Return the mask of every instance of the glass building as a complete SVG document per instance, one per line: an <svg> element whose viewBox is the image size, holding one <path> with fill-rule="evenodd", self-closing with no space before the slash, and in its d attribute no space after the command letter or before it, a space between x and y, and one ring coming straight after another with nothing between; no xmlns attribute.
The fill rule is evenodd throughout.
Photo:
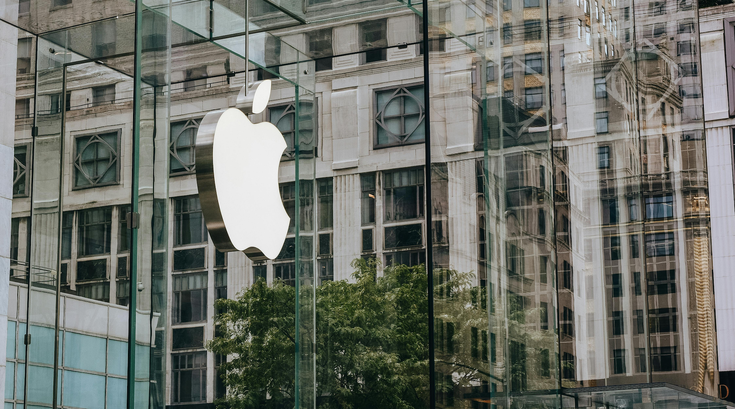
<svg viewBox="0 0 735 409"><path fill-rule="evenodd" d="M721 408L712 276L712 251L697 1L689 0L205 0L1 0L0 9L1 56L0 203L0 332L6 332L4 408L214 408L216 401L237 407L310 408L553 408ZM287 141L279 166L279 193L291 222L281 253L273 260L252 260L240 252L220 252L209 238L197 186L196 135L206 113L229 108L242 109L253 123L271 122ZM267 78L274 82L267 110L254 114L247 90Z"/></svg>

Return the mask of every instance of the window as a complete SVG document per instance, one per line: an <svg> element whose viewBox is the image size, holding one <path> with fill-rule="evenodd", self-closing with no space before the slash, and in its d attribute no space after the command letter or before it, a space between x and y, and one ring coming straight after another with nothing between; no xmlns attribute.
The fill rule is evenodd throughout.
<svg viewBox="0 0 735 409"><path fill-rule="evenodd" d="M527 8L539 7L539 0L524 0L524 7Z"/></svg>
<svg viewBox="0 0 735 409"><path fill-rule="evenodd" d="M678 362L677 346L669 346L667 347L651 347L651 364L653 372L659 372L678 371L677 361Z"/></svg>
<svg viewBox="0 0 735 409"><path fill-rule="evenodd" d="M118 206L118 253L123 253L129 251L130 239L129 230L127 226L127 214L132 211L130 205Z"/></svg>
<svg viewBox="0 0 735 409"><path fill-rule="evenodd" d="M623 295L622 276L622 274L618 273L614 273L610 275L611 279L612 287L612 297L622 297Z"/></svg>
<svg viewBox="0 0 735 409"><path fill-rule="evenodd" d="M603 98L607 98L606 79L605 77L594 78L594 88L595 98L599 99Z"/></svg>
<svg viewBox="0 0 735 409"><path fill-rule="evenodd" d="M684 85L679 85L679 95L683 98L689 99L694 98L701 98L702 95L701 90L698 84L688 84Z"/></svg>
<svg viewBox="0 0 735 409"><path fill-rule="evenodd" d="M604 225L617 224L619 221L618 203L617 199L601 199L602 209L602 221Z"/></svg>
<svg viewBox="0 0 735 409"><path fill-rule="evenodd" d="M658 295L675 294L677 290L676 289L675 270L667 270L665 271L660 271L648 272L648 288L647 286L648 295Z"/></svg>
<svg viewBox="0 0 735 409"><path fill-rule="evenodd" d="M15 119L22 119L31 117L30 106L30 99L17 99L15 106Z"/></svg>
<svg viewBox="0 0 735 409"><path fill-rule="evenodd" d="M13 182L12 191L13 197L20 197L28 195L28 180L29 182L28 173L29 145L21 145L14 148L13 177Z"/></svg>
<svg viewBox="0 0 735 409"><path fill-rule="evenodd" d="M77 284L77 295L87 298L103 302L109 302L110 294L110 287L109 283L105 282L103 283Z"/></svg>
<svg viewBox="0 0 735 409"><path fill-rule="evenodd" d="M227 270L220 270L215 272L215 300L220 299L227 299Z"/></svg>
<svg viewBox="0 0 735 409"><path fill-rule="evenodd" d="M199 198L196 196L192 197L174 198L174 237L175 245L178 246L206 242L207 240L207 232L200 204Z"/></svg>
<svg viewBox="0 0 735 409"><path fill-rule="evenodd" d="M677 43L677 55L694 55L696 52L694 45L692 41L681 41Z"/></svg>
<svg viewBox="0 0 735 409"><path fill-rule="evenodd" d="M562 316L560 321L560 325L561 329L563 335L574 336L574 327L573 329L574 314L572 310L564 306Z"/></svg>
<svg viewBox="0 0 735 409"><path fill-rule="evenodd" d="M595 115L595 127L597 133L608 133L608 112L596 112Z"/></svg>
<svg viewBox="0 0 735 409"><path fill-rule="evenodd" d="M655 1L649 3L649 13L653 16L657 16L662 15L666 13L666 2L664 1Z"/></svg>
<svg viewBox="0 0 735 409"><path fill-rule="evenodd" d="M640 220L640 209L639 202L638 198L628 198L628 207L629 219L631 222Z"/></svg>
<svg viewBox="0 0 735 409"><path fill-rule="evenodd" d="M638 235L634 235L630 237L630 248L631 258L636 259L634 258L639 258L640 252L640 248L639 237ZM639 295L641 294L636 294Z"/></svg>
<svg viewBox="0 0 735 409"><path fill-rule="evenodd" d="M185 80L183 86L185 92L189 92L203 89L207 87L207 67L203 66L185 70Z"/></svg>
<svg viewBox="0 0 735 409"><path fill-rule="evenodd" d="M267 265L263 264L259 265L254 265L253 268L253 283L254 283L261 279L265 281L267 280Z"/></svg>
<svg viewBox="0 0 735 409"><path fill-rule="evenodd" d="M636 334L643 334L645 333L644 320L644 315L643 310L637 309L639 310L635 310L636 322Z"/></svg>
<svg viewBox="0 0 735 409"><path fill-rule="evenodd" d="M369 63L387 60L387 55L386 48L388 45L387 41L386 20L377 20L375 21L365 22L360 24L359 28L360 30L361 50L365 51L363 54L363 59L364 63Z"/></svg>
<svg viewBox="0 0 735 409"><path fill-rule="evenodd" d="M532 88L525 88L525 107L527 110L536 109L540 109L543 105L543 87L536 87Z"/></svg>
<svg viewBox="0 0 735 409"><path fill-rule="evenodd" d="M613 349L613 374L622 374L626 373L626 350L622 349Z"/></svg>
<svg viewBox="0 0 735 409"><path fill-rule="evenodd" d="M609 241L610 245L609 250L609 260L621 260L621 253L620 236L612 236L605 239Z"/></svg>
<svg viewBox="0 0 735 409"><path fill-rule="evenodd" d="M115 85L107 85L109 86L93 87L93 93L92 106L97 106L101 105L114 104L115 100Z"/></svg>
<svg viewBox="0 0 735 409"><path fill-rule="evenodd" d="M319 229L330 229L333 225L333 183L332 178L328 178L324 179L317 180L318 190L318 205Z"/></svg>
<svg viewBox="0 0 735 409"><path fill-rule="evenodd" d="M295 158L296 132L296 103L270 107L268 113L269 122L273 123L279 130L285 139L287 146L284 152L284 158L291 159ZM311 151L316 133L314 124L317 123L316 105L310 101L302 101L299 105L298 119L299 121L299 148L302 155L307 151Z"/></svg>
<svg viewBox="0 0 735 409"><path fill-rule="evenodd" d="M576 374L575 367L575 359L574 355L570 354L571 353L564 352L562 360L562 375L563 379L574 379Z"/></svg>
<svg viewBox="0 0 735 409"><path fill-rule="evenodd" d="M633 272L634 295L638 296L642 295L642 291L641 278L640 272Z"/></svg>
<svg viewBox="0 0 735 409"><path fill-rule="evenodd" d="M656 233L646 234L645 238L646 250L646 254L648 257L673 256L675 251L674 236L673 232L664 232L660 233Z"/></svg>
<svg viewBox="0 0 735 409"><path fill-rule="evenodd" d="M504 57L503 60L503 74L504 78L512 78L513 76L513 57ZM511 92L511 99L512 97L512 89Z"/></svg>
<svg viewBox="0 0 735 409"><path fill-rule="evenodd" d="M486 65L486 80L487 82L491 82L496 80L495 63L491 61L488 61Z"/></svg>
<svg viewBox="0 0 735 409"><path fill-rule="evenodd" d="M672 218L673 216L673 195L663 195L665 196L645 197L646 211L646 218L650 220Z"/></svg>
<svg viewBox="0 0 735 409"><path fill-rule="evenodd" d="M111 207L100 208L83 210L78 212L78 233L77 242L78 254L80 257L93 255L108 254L110 251L110 240L112 221L112 208Z"/></svg>
<svg viewBox="0 0 735 409"><path fill-rule="evenodd" d="M541 53L533 53L525 55L525 75L543 74L543 61Z"/></svg>
<svg viewBox="0 0 735 409"><path fill-rule="evenodd" d="M92 40L94 48L94 56L98 58L105 57L115 54L116 38L116 27L117 19L111 19L107 20L103 20L92 25Z"/></svg>
<svg viewBox="0 0 735 409"><path fill-rule="evenodd" d="M308 45L311 56L315 61L315 71L332 70L332 60L331 56L333 55L332 46L332 28L320 30L308 34Z"/></svg>
<svg viewBox="0 0 735 409"><path fill-rule="evenodd" d="M26 74L32 72L31 61L32 49L33 43L32 38L19 38L17 45L17 74Z"/></svg>
<svg viewBox="0 0 735 409"><path fill-rule="evenodd" d="M111 132L91 135L79 136L75 137L74 176L74 188L82 188L100 186L115 184L118 182L118 173L119 163L118 156L120 131Z"/></svg>
<svg viewBox="0 0 735 409"><path fill-rule="evenodd" d="M386 90L376 91L375 96L375 138L374 147L401 145L420 142L424 140L424 91L423 86L413 86Z"/></svg>
<svg viewBox="0 0 735 409"><path fill-rule="evenodd" d="M565 259L562 263L561 275L562 283L563 288L571 290L573 287L573 273L571 264L567 261Z"/></svg>
<svg viewBox="0 0 735 409"><path fill-rule="evenodd" d="M174 324L207 321L207 273L199 273L197 274L179 274L173 276L173 320Z"/></svg>
<svg viewBox="0 0 735 409"><path fill-rule="evenodd" d="M649 325L649 330L651 334L677 332L677 317L676 308L671 308L649 309L649 315L648 319Z"/></svg>
<svg viewBox="0 0 735 409"><path fill-rule="evenodd" d="M504 24L503 25L502 31L503 37L503 44L509 44L513 42L513 28L512 23L506 23Z"/></svg>
<svg viewBox="0 0 735 409"><path fill-rule="evenodd" d="M20 233L20 218L11 218L10 241L10 258L12 262L19 260L19 247Z"/></svg>
<svg viewBox="0 0 735 409"><path fill-rule="evenodd" d="M690 63L681 63L679 67L680 67L680 75L683 77L694 77L698 76L698 67L697 63L693 62L688 62Z"/></svg>
<svg viewBox="0 0 735 409"><path fill-rule="evenodd" d="M384 197L384 207L385 211L384 216L385 221L395 221L415 219L423 216L424 204L424 174L421 168L409 169L397 170L383 173Z"/></svg>
<svg viewBox="0 0 735 409"><path fill-rule="evenodd" d="M542 36L542 29L540 20L524 20L524 41L540 41ZM535 1L538 5L538 0L523 0L526 1Z"/></svg>
<svg viewBox="0 0 735 409"><path fill-rule="evenodd" d="M540 302L540 310L539 315L540 327L543 331L548 329L548 323L549 319L548 314L548 303L544 302Z"/></svg>
<svg viewBox="0 0 735 409"><path fill-rule="evenodd" d="M18 14L21 15L27 15L30 11L30 0L20 0L19 3L19 9Z"/></svg>
<svg viewBox="0 0 735 409"><path fill-rule="evenodd" d="M206 398L207 380L206 382L207 353L203 351L185 354L172 354L172 402L176 403L195 402L205 402Z"/></svg>
<svg viewBox="0 0 735 409"><path fill-rule="evenodd" d="M503 0L503 9L504 11L508 11L512 9L512 0Z"/></svg>
<svg viewBox="0 0 735 409"><path fill-rule="evenodd" d="M615 336L620 336L625 334L624 327L624 311L612 311L612 334Z"/></svg>
<svg viewBox="0 0 735 409"><path fill-rule="evenodd" d="M361 219L362 225L369 225L375 223L376 195L376 190L375 173L360 174L361 186Z"/></svg>
<svg viewBox="0 0 735 409"><path fill-rule="evenodd" d="M678 32L679 34L686 33L694 33L694 20L690 18L691 19L683 19L679 21L678 26Z"/></svg>
<svg viewBox="0 0 735 409"><path fill-rule="evenodd" d="M171 142L169 147L170 161L170 174L174 175L192 173L195 169L195 154L196 136L201 119L192 119L178 122L172 122L170 128Z"/></svg>
<svg viewBox="0 0 735 409"><path fill-rule="evenodd" d="M52 0L52 8L65 6L68 5L69 5L73 2L70 0Z"/></svg>
<svg viewBox="0 0 735 409"><path fill-rule="evenodd" d="M610 169L610 146L599 146L598 149L598 169Z"/></svg>

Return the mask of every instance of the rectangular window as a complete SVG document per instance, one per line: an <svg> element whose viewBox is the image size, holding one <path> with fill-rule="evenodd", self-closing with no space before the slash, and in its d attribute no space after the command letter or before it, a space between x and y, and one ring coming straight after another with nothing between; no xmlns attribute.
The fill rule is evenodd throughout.
<svg viewBox="0 0 735 409"><path fill-rule="evenodd" d="M640 272L633 272L634 289L634 293L637 297L638 296L642 295L642 290L641 277Z"/></svg>
<svg viewBox="0 0 735 409"><path fill-rule="evenodd" d="M696 52L693 41L682 41L677 43L677 54L681 56L682 55L694 55Z"/></svg>
<svg viewBox="0 0 735 409"><path fill-rule="evenodd" d="M386 20L376 20L359 24L360 36L360 49L364 51L363 58L363 63L369 63L383 61L387 61L387 54L386 50L388 45L387 38Z"/></svg>
<svg viewBox="0 0 735 409"><path fill-rule="evenodd" d="M196 136L201 119L191 119L183 121L173 122L170 125L170 131L171 143L169 149L170 160L169 163L169 174L176 175L191 173L195 170L195 150Z"/></svg>
<svg viewBox="0 0 735 409"><path fill-rule="evenodd" d="M118 174L119 162L118 158L119 144L119 131L90 135L79 136L75 137L74 152L74 188L82 188L114 184L118 182Z"/></svg>
<svg viewBox="0 0 735 409"><path fill-rule="evenodd" d="M333 53L332 46L332 29L329 28L316 31L308 34L308 45L311 56L315 61L315 67L316 71L332 70L332 57Z"/></svg>
<svg viewBox="0 0 735 409"><path fill-rule="evenodd" d="M543 74L543 62L542 53L531 53L525 55L525 75Z"/></svg>
<svg viewBox="0 0 735 409"><path fill-rule="evenodd" d="M33 38L27 37L29 38L19 38L17 45L17 74L26 74L32 72L31 62L31 58L33 42ZM20 5L22 6L24 2L21 0ZM29 7L30 1L25 4Z"/></svg>
<svg viewBox="0 0 735 409"><path fill-rule="evenodd" d="M694 77L698 76L698 67L697 63L693 62L688 62L690 63L682 63L679 65L680 69L680 75L683 77Z"/></svg>
<svg viewBox="0 0 735 409"><path fill-rule="evenodd" d="M103 282L99 283L79 284L76 286L77 290L77 295L82 297L91 299L103 302L110 302L110 286L109 282Z"/></svg>
<svg viewBox="0 0 735 409"><path fill-rule="evenodd" d="M190 197L174 198L174 237L175 245L179 246L198 243L202 243L207 241L207 234L206 227L198 196Z"/></svg>
<svg viewBox="0 0 735 409"><path fill-rule="evenodd" d="M598 163L598 169L610 169L610 146L600 146L597 151Z"/></svg>
<svg viewBox="0 0 735 409"><path fill-rule="evenodd" d="M608 112L596 112L595 115L595 127L597 133L608 133Z"/></svg>
<svg viewBox="0 0 735 409"><path fill-rule="evenodd" d="M652 16L656 16L663 15L666 13L666 2L664 1L655 1L649 3L649 12Z"/></svg>
<svg viewBox="0 0 735 409"><path fill-rule="evenodd" d="M512 78L513 76L513 57L504 57L503 60L503 77L506 78ZM512 99L512 89L510 93ZM507 95L503 94L505 95L507 99ZM506 93L508 92L507 90Z"/></svg>
<svg viewBox="0 0 735 409"><path fill-rule="evenodd" d="M612 311L612 332L614 336L619 336L625 334L624 327L624 311Z"/></svg>
<svg viewBox="0 0 735 409"><path fill-rule="evenodd" d="M100 208L83 210L78 212L79 223L77 240L78 254L80 257L104 254L109 254L110 250L110 241L112 221L112 208L108 207L104 208Z"/></svg>
<svg viewBox="0 0 735 409"><path fill-rule="evenodd" d="M392 171L383 173L384 197L384 218L386 222L393 221L408 220L423 217L424 199L424 176L423 169L418 168L416 169L405 169Z"/></svg>
<svg viewBox="0 0 735 409"><path fill-rule="evenodd" d="M671 308L649 309L648 324L649 322L649 330L651 334L677 332L677 309L673 307Z"/></svg>
<svg viewBox="0 0 735 409"><path fill-rule="evenodd" d="M385 228L385 249L392 249L410 247L421 246L423 245L422 232L422 228L421 224L413 224L409 225L404 225L388 227Z"/></svg>
<svg viewBox="0 0 735 409"><path fill-rule="evenodd" d="M93 24L92 27L92 36L91 36L94 48L94 57L99 58L113 55L116 51L116 27L117 19L108 19Z"/></svg>
<svg viewBox="0 0 735 409"><path fill-rule="evenodd" d="M622 349L614 349L613 352L613 370L614 374L622 374L626 373L626 350Z"/></svg>
<svg viewBox="0 0 735 409"><path fill-rule="evenodd" d="M115 100L115 85L106 85L108 86L94 87L93 90L93 94L92 105L95 106L111 104L114 104Z"/></svg>
<svg viewBox="0 0 735 409"><path fill-rule="evenodd" d="M504 11L508 11L512 9L512 0L503 0L503 9Z"/></svg>
<svg viewBox="0 0 735 409"><path fill-rule="evenodd" d="M29 145L19 145L14 148L13 176L13 182L12 191L13 197L22 197L28 195L28 173Z"/></svg>
<svg viewBox="0 0 735 409"><path fill-rule="evenodd" d="M612 236L605 239L609 239L610 246L609 249L609 260L621 260L621 253L620 236Z"/></svg>
<svg viewBox="0 0 735 409"><path fill-rule="evenodd" d="M562 360L562 375L563 379L574 379L576 374L575 367L575 356L570 353L564 352Z"/></svg>
<svg viewBox="0 0 735 409"><path fill-rule="evenodd" d="M635 310L636 324L636 334L644 334L645 332L645 317L643 311L643 310L638 309L640 310Z"/></svg>
<svg viewBox="0 0 735 409"><path fill-rule="evenodd" d="M261 265L254 265L253 268L253 281L254 283L261 279L265 281L266 279L267 281L267 265L263 264Z"/></svg>
<svg viewBox="0 0 735 409"><path fill-rule="evenodd" d="M174 328L172 331L172 350L183 349L204 348L204 327L191 327L189 328Z"/></svg>
<svg viewBox="0 0 735 409"><path fill-rule="evenodd" d="M618 273L614 273L610 275L611 279L612 287L612 297L622 297L623 295L622 274Z"/></svg>
<svg viewBox="0 0 735 409"><path fill-rule="evenodd" d="M402 87L394 89L375 91L375 118L374 122L375 134L374 147L380 147L402 145L422 142L425 136L424 121L424 89L422 85L407 87Z"/></svg>
<svg viewBox="0 0 735 409"><path fill-rule="evenodd" d="M496 80L495 63L491 61L488 61L486 65L486 80L487 82L491 82Z"/></svg>
<svg viewBox="0 0 735 409"><path fill-rule="evenodd" d="M173 276L173 297L174 301L173 310L173 322L176 324L182 323L206 321L207 317L207 273L199 273L197 274L181 274Z"/></svg>
<svg viewBox="0 0 735 409"><path fill-rule="evenodd" d="M361 219L362 225L369 225L375 223L376 195L376 188L375 173L360 174L361 188Z"/></svg>
<svg viewBox="0 0 735 409"><path fill-rule="evenodd" d="M560 322L560 328L563 335L574 336L574 314L572 310L564 306L562 316Z"/></svg>
<svg viewBox="0 0 735 409"><path fill-rule="evenodd" d="M227 270L220 270L215 272L215 300L222 299L227 299Z"/></svg>
<svg viewBox="0 0 735 409"><path fill-rule="evenodd" d="M572 265L567 261L565 259L562 263L561 276L562 284L563 288L571 290L573 286Z"/></svg>
<svg viewBox="0 0 735 409"><path fill-rule="evenodd" d="M540 20L524 20L524 41L540 41L542 36L542 28ZM535 1L537 5L539 0L523 0L526 1Z"/></svg>
<svg viewBox="0 0 735 409"><path fill-rule="evenodd" d="M526 8L530 8L539 7L540 3L539 0L524 0L524 7Z"/></svg>
<svg viewBox="0 0 735 409"><path fill-rule="evenodd" d="M658 271L648 272L648 288L647 286L648 295L657 295L674 294L677 292L676 287L676 270L666 270L664 271Z"/></svg>
<svg viewBox="0 0 735 409"><path fill-rule="evenodd" d="M543 105L543 87L535 87L531 88L525 88L525 108L528 110L536 109L540 109Z"/></svg>
<svg viewBox="0 0 735 409"><path fill-rule="evenodd" d="M634 258L639 258L640 253L640 249L639 236L637 235L632 235L634 236L630 236L630 250L631 258L636 259Z"/></svg>
<svg viewBox="0 0 735 409"><path fill-rule="evenodd" d="M677 346L669 346L667 347L651 347L651 364L653 372L663 372L678 371L678 361Z"/></svg>
<svg viewBox="0 0 735 409"><path fill-rule="evenodd" d="M690 18L689 19L685 19L679 20L678 25L678 32L679 34L688 33L694 33L694 20Z"/></svg>
<svg viewBox="0 0 735 409"><path fill-rule="evenodd" d="M674 255L675 249L674 236L674 232L664 232L660 233L645 234L646 255L649 257L669 256Z"/></svg>
<svg viewBox="0 0 735 409"><path fill-rule="evenodd" d="M502 33L503 37L502 41L504 45L511 44L513 41L513 27L512 23L504 23L502 29ZM506 1L510 2L510 0L503 0Z"/></svg>
<svg viewBox="0 0 735 409"><path fill-rule="evenodd" d="M327 229L332 228L333 224L333 183L331 178L321 179L317 181L318 187L318 201L319 223L319 229Z"/></svg>
<svg viewBox="0 0 735 409"><path fill-rule="evenodd" d="M702 97L701 89L698 84L688 84L684 85L679 85L679 94L681 98L688 99L697 99Z"/></svg>
<svg viewBox="0 0 735 409"><path fill-rule="evenodd" d="M617 199L601 199L602 207L602 219L603 224L607 225L612 224L616 224L619 222L619 218L618 203Z"/></svg>
<svg viewBox="0 0 735 409"><path fill-rule="evenodd" d="M116 300L117 305L125 306L129 306L130 288L130 280L121 280L116 282L116 294L117 302Z"/></svg>
<svg viewBox="0 0 735 409"><path fill-rule="evenodd" d="M649 220L673 218L673 195L665 195L663 196L645 197L646 213L646 218Z"/></svg>
<svg viewBox="0 0 735 409"><path fill-rule="evenodd" d="M540 328L543 330L547 330L549 326L548 325L549 318L548 315L548 303L544 302L540 302L540 310L539 314Z"/></svg>
<svg viewBox="0 0 735 409"><path fill-rule="evenodd" d="M203 351L193 353L172 355L172 403L202 402L206 402L206 396L207 382L206 378L207 366L207 353Z"/></svg>
<svg viewBox="0 0 735 409"><path fill-rule="evenodd" d="M594 88L595 98L599 99L603 98L607 98L606 78L605 77L601 77L599 78L595 78L594 81Z"/></svg>

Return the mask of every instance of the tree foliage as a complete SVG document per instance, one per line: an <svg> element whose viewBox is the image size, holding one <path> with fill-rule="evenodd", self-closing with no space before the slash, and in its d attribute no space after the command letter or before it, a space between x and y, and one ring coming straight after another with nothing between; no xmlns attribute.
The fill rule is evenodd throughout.
<svg viewBox="0 0 735 409"><path fill-rule="evenodd" d="M319 408L422 408L428 406L428 310L427 281L424 266L408 267L403 265L386 268L383 277L376 277L376 262L359 259L354 262L354 282L326 282L316 288L301 286L302 294L313 294L316 298L316 325L310 325L310 302L302 311L302 339L311 338L316 330L316 372L318 404ZM261 280L246 290L234 300L218 300L216 306L221 313L216 316L217 336L207 346L216 354L229 355L229 361L220 368L227 374L222 378L228 389L227 396L218 402L220 407L241 408L293 408L295 376L295 289L277 281L271 287Z"/></svg>

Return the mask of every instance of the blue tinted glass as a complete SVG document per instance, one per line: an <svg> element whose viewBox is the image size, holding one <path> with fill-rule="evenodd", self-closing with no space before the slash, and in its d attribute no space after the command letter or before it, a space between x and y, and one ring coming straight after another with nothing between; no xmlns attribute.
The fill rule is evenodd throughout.
<svg viewBox="0 0 735 409"><path fill-rule="evenodd" d="M32 402L50 404L52 403L52 396L53 390L51 386L53 381L53 369L51 368L35 366L31 365L29 372L29 383L28 387L29 395L28 400Z"/></svg>
<svg viewBox="0 0 735 409"><path fill-rule="evenodd" d="M26 324L24 323L19 323L18 334L18 339L21 340L20 345L18 349L18 359L23 360L25 360L25 348L23 342L22 344L22 340L26 332Z"/></svg>
<svg viewBox="0 0 735 409"><path fill-rule="evenodd" d="M101 376L71 371L64 371L64 379L63 383L64 391L63 405L89 409L103 408L105 404L105 377Z"/></svg>
<svg viewBox="0 0 735 409"><path fill-rule="evenodd" d="M4 409L13 409L13 403L7 402L5 402ZM23 406L18 406L21 407Z"/></svg>
<svg viewBox="0 0 735 409"><path fill-rule="evenodd" d="M32 325L31 328L31 332L32 340L30 350L30 358L31 362L53 365L54 353L54 329Z"/></svg>
<svg viewBox="0 0 735 409"><path fill-rule="evenodd" d="M126 403L127 383L125 379L115 378L108 378L107 393L107 409L125 409Z"/></svg>
<svg viewBox="0 0 735 409"><path fill-rule="evenodd" d="M10 400L14 398L14 376L15 362L7 362L6 367L5 390L5 398Z"/></svg>
<svg viewBox="0 0 735 409"><path fill-rule="evenodd" d="M127 344L128 343L114 340L109 340L108 345L108 373L116 375L127 376Z"/></svg>
<svg viewBox="0 0 735 409"><path fill-rule="evenodd" d="M148 378L149 376L150 347L140 345L136 345L136 378Z"/></svg>
<svg viewBox="0 0 735 409"><path fill-rule="evenodd" d="M149 395L149 388L150 382L135 382L135 408L143 408L148 407Z"/></svg>
<svg viewBox="0 0 735 409"><path fill-rule="evenodd" d="M17 379L16 386L16 399L20 400L24 399L25 371L25 364L18 364L17 368L16 379Z"/></svg>
<svg viewBox="0 0 735 409"><path fill-rule="evenodd" d="M73 368L101 372L105 372L106 340L103 338L94 337L67 332L67 345L64 365L68 368Z"/></svg>
<svg viewBox="0 0 735 409"><path fill-rule="evenodd" d="M7 334L7 338L6 357L11 359L15 358L16 339L16 322L12 321L8 321Z"/></svg>

